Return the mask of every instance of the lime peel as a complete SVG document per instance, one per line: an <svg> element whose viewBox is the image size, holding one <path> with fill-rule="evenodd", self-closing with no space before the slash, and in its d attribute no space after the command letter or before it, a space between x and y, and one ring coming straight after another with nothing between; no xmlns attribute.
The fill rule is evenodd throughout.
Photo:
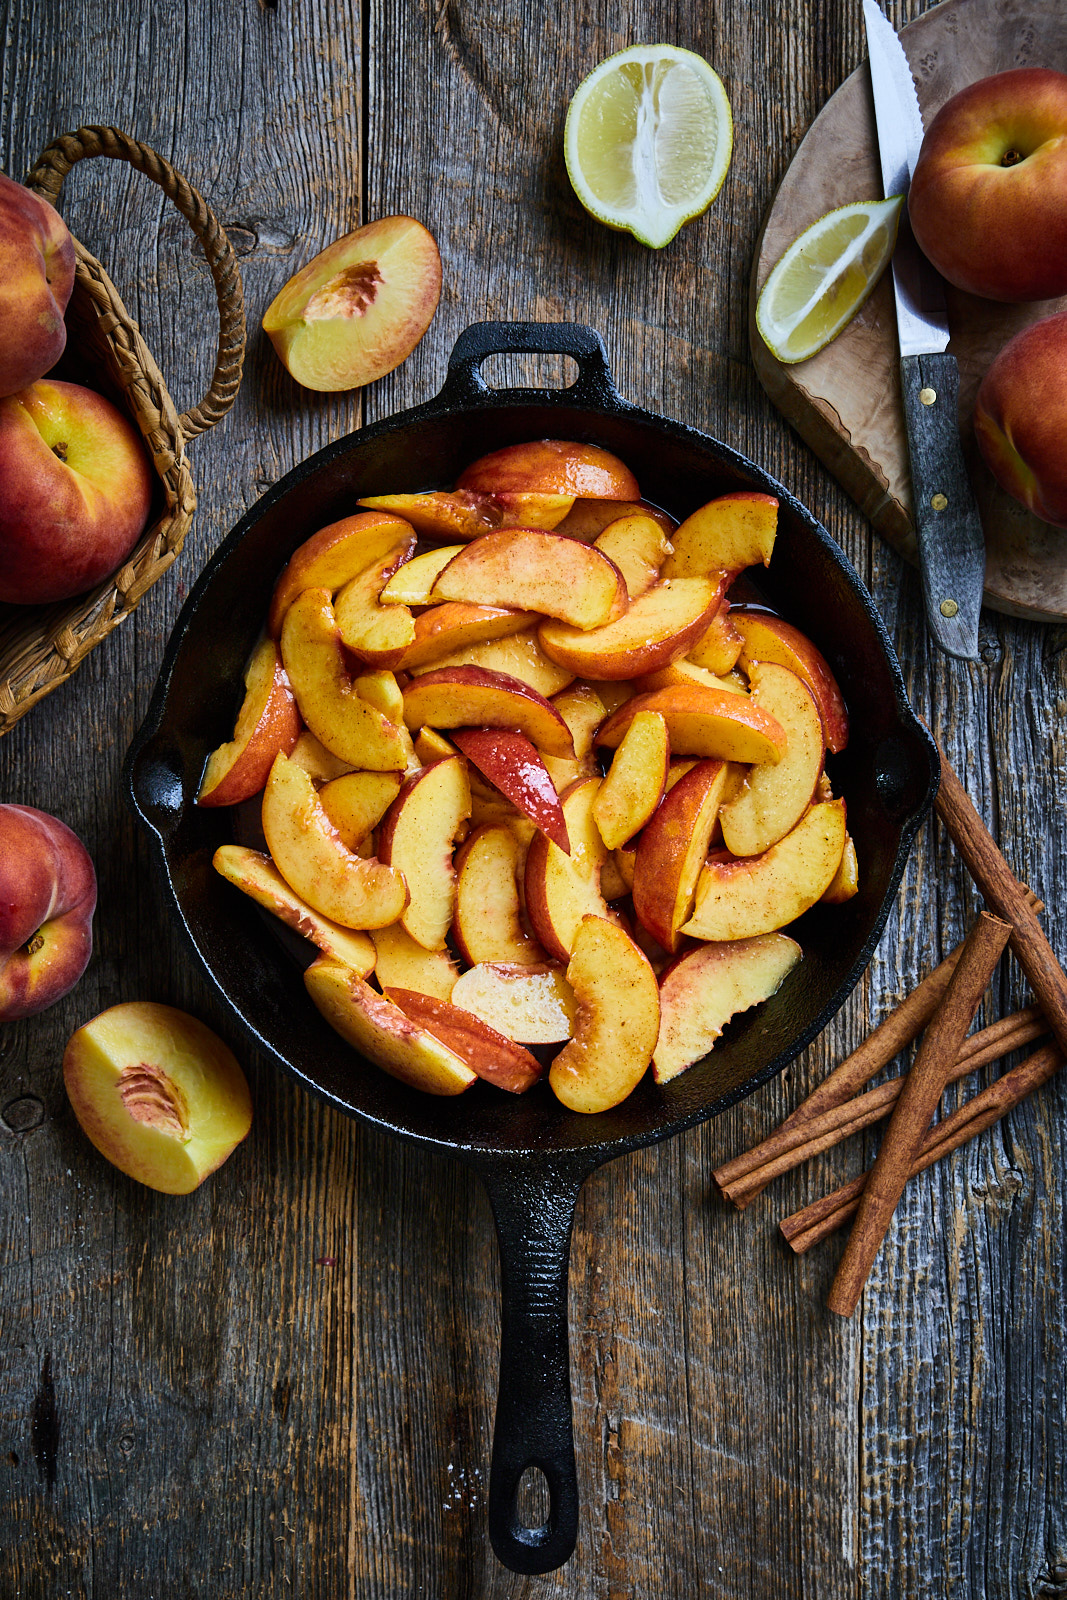
<svg viewBox="0 0 1067 1600"><path fill-rule="evenodd" d="M785 365L807 360L835 339L866 302L893 254L904 197L896 196L880 201L860 201L833 210L820 217L793 242L773 268L759 296L756 309L757 328L772 354Z"/></svg>

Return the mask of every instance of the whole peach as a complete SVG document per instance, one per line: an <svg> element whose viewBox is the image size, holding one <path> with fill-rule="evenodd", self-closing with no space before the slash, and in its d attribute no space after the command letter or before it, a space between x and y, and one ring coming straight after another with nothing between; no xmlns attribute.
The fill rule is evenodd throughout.
<svg viewBox="0 0 1067 1600"><path fill-rule="evenodd" d="M976 399L974 418L975 433L985 461L1000 485L1043 521L1067 528L1067 311L1037 322L1018 334L999 352L982 380Z"/></svg>
<svg viewBox="0 0 1067 1600"><path fill-rule="evenodd" d="M134 547L147 520L152 494L152 474L142 441L129 420L103 396L81 386L46 378L0 401L0 600L16 603L49 603L80 594L113 572Z"/></svg>
<svg viewBox="0 0 1067 1600"><path fill-rule="evenodd" d="M46 1008L71 989L83 973L92 953L92 918L96 903L96 876L90 856L78 836L57 818L35 808L12 804L0 804L0 1021L21 1018Z"/></svg>
<svg viewBox="0 0 1067 1600"><path fill-rule="evenodd" d="M52 206L7 176L0 174L0 396L10 395L41 378L61 357L67 340L64 313L74 285L75 247L65 224Z"/></svg>
<svg viewBox="0 0 1067 1600"><path fill-rule="evenodd" d="M941 107L926 132L910 186L908 207L913 233L926 256L950 283L973 294L1000 301L1035 301L1067 294L1067 74L1044 68L1023 68L990 76L969 86Z"/></svg>

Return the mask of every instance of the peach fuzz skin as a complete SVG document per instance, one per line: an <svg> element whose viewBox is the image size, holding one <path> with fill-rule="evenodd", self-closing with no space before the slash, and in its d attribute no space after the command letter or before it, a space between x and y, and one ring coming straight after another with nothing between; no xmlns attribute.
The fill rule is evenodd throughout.
<svg viewBox="0 0 1067 1600"><path fill-rule="evenodd" d="M147 520L152 494L152 472L140 438L131 423L106 398L82 386L44 379L0 401L0 600L22 604L43 604L79 595L114 572L136 544Z"/></svg>
<svg viewBox="0 0 1067 1600"><path fill-rule="evenodd" d="M0 1021L26 1017L46 1008L70 990L82 976L92 953L92 920L98 888L92 861L78 836L57 818L34 808L0 803Z"/></svg>
<svg viewBox="0 0 1067 1600"><path fill-rule="evenodd" d="M74 245L68 230L54 207L18 183L0 173L0 353L0 397L18 392L48 372L62 356L66 342L64 315L73 287L75 272Z"/></svg>
<svg viewBox="0 0 1067 1600"><path fill-rule="evenodd" d="M984 459L1000 485L1038 517L1056 527L1067 527L1067 311L1034 324L1016 336L999 352L982 381L975 401L974 430Z"/></svg>

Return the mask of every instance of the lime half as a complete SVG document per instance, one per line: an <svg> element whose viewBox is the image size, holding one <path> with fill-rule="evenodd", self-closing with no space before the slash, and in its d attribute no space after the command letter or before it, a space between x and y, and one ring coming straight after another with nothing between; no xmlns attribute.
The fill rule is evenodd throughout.
<svg viewBox="0 0 1067 1600"><path fill-rule="evenodd" d="M898 196L880 201L862 201L841 207L822 216L796 239L773 268L759 296L756 311L757 328L777 360L789 364L807 360L837 336L865 302L892 256L904 197Z"/></svg>
<svg viewBox="0 0 1067 1600"><path fill-rule="evenodd" d="M668 244L684 223L705 211L722 187L732 151L732 118L726 91L717 74L701 56L673 45L632 46L607 58L581 83L569 105L565 129L565 158L569 177L581 203L594 217L611 227L631 232L639 241L656 249Z"/></svg>

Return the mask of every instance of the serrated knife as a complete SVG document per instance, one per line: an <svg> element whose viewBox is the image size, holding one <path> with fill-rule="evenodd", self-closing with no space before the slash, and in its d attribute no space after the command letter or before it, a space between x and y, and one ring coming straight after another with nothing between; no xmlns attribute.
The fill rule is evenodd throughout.
<svg viewBox="0 0 1067 1600"><path fill-rule="evenodd" d="M905 426L911 470L915 523L928 628L941 649L955 657L977 660L978 623L984 583L985 559L984 536L961 447L957 413L959 376L956 358L948 352L949 334L942 280L919 250L904 217L891 263L898 329ZM863 0L884 196L907 194L925 129L911 70L898 36L875 0Z"/></svg>

